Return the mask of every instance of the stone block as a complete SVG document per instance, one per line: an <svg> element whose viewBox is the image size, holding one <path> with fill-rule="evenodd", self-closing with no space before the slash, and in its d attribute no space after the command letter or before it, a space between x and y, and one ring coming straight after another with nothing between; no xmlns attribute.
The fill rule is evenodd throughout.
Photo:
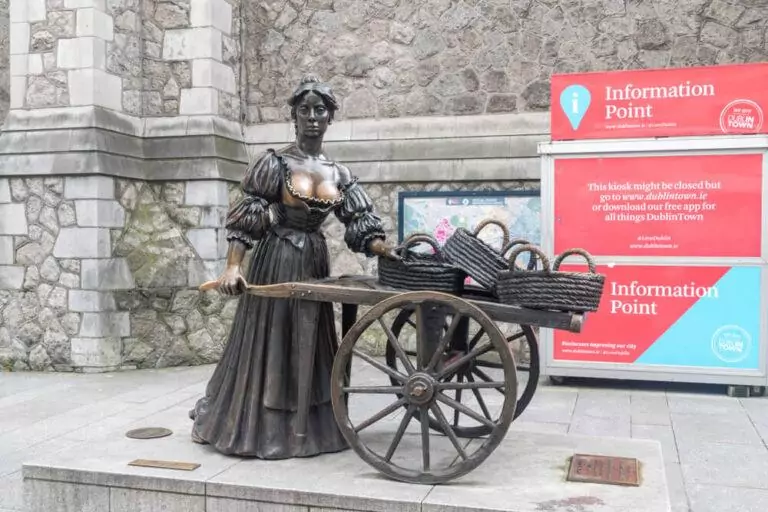
<svg viewBox="0 0 768 512"><path fill-rule="evenodd" d="M227 65L211 59L200 59L192 61L192 83L193 87L210 87L232 94L236 94L237 90L235 74L233 69Z"/></svg>
<svg viewBox="0 0 768 512"><path fill-rule="evenodd" d="M13 236L0 236L0 265L12 265L14 262L14 251Z"/></svg>
<svg viewBox="0 0 768 512"><path fill-rule="evenodd" d="M119 228L125 226L125 213L123 208L117 201L99 200L79 200L75 202L77 223L79 226Z"/></svg>
<svg viewBox="0 0 768 512"><path fill-rule="evenodd" d="M81 288L88 290L127 290L135 288L135 282L127 262L124 258L116 258L112 259L85 259L81 261Z"/></svg>
<svg viewBox="0 0 768 512"><path fill-rule="evenodd" d="M53 251L54 258L108 258L111 254L111 246L109 229L103 228L91 228L70 227L61 229L57 238Z"/></svg>
<svg viewBox="0 0 768 512"><path fill-rule="evenodd" d="M83 313L82 323L79 334L82 337L94 338L113 337L130 337L130 320L128 312L99 312L97 313Z"/></svg>
<svg viewBox="0 0 768 512"><path fill-rule="evenodd" d="M196 287L208 281L217 279L224 271L226 264L226 260L222 259L220 260L207 261L197 260L190 260L188 264L188 284L192 287Z"/></svg>
<svg viewBox="0 0 768 512"><path fill-rule="evenodd" d="M10 72L12 77L25 77L28 73L28 64L29 60L28 55L10 55Z"/></svg>
<svg viewBox="0 0 768 512"><path fill-rule="evenodd" d="M43 74L44 70L42 55L40 54L31 54L28 56L27 73L29 75L38 75Z"/></svg>
<svg viewBox="0 0 768 512"><path fill-rule="evenodd" d="M10 0L9 11L9 18L11 23L28 22L28 3L24 0Z"/></svg>
<svg viewBox="0 0 768 512"><path fill-rule="evenodd" d="M195 115L218 114L219 110L219 101L218 90L211 88L194 88L181 90L180 109L180 115Z"/></svg>
<svg viewBox="0 0 768 512"><path fill-rule="evenodd" d="M148 512L161 510L167 512L206 512L205 497L200 495L190 495L131 489L111 488L110 512Z"/></svg>
<svg viewBox="0 0 768 512"><path fill-rule="evenodd" d="M162 55L164 60L171 61L197 59L214 59L220 61L222 60L222 35L220 31L210 27L202 27L189 29L167 30L164 37Z"/></svg>
<svg viewBox="0 0 768 512"><path fill-rule="evenodd" d="M80 512L103 512L109 510L109 488L101 486L58 482L32 479L24 481L24 500L26 512L50 512L56 510L62 510L61 503L67 504L64 510L68 510Z"/></svg>
<svg viewBox="0 0 768 512"><path fill-rule="evenodd" d="M213 27L229 35L232 29L232 6L224 0L191 0L190 22L192 27Z"/></svg>
<svg viewBox="0 0 768 512"><path fill-rule="evenodd" d="M28 54L30 46L30 24L26 22L20 23L11 23L10 30L10 54L13 55Z"/></svg>
<svg viewBox="0 0 768 512"><path fill-rule="evenodd" d="M245 501L234 499L207 497L207 512L310 512L310 507L297 505L281 504L256 501ZM327 509L327 512L338 512L331 509Z"/></svg>
<svg viewBox="0 0 768 512"><path fill-rule="evenodd" d="M220 248L219 237L219 230L210 228L204 228L200 229L191 229L187 231L187 237L201 259L208 260L214 260L222 257Z"/></svg>
<svg viewBox="0 0 768 512"><path fill-rule="evenodd" d="M115 189L114 178L103 176L86 176L84 177L67 177L65 180L65 186L64 195L65 199L104 199L115 200Z"/></svg>
<svg viewBox="0 0 768 512"><path fill-rule="evenodd" d="M10 203L11 201L10 184L8 178L2 178L0 181L0 204L5 203Z"/></svg>
<svg viewBox="0 0 768 512"><path fill-rule="evenodd" d="M111 311L116 309L116 304L112 293L88 290L71 290L69 293L69 310L75 312L94 312Z"/></svg>
<svg viewBox="0 0 768 512"><path fill-rule="evenodd" d="M27 235L28 229L24 204L19 204L11 203L9 204L0 204L0 235Z"/></svg>
<svg viewBox="0 0 768 512"><path fill-rule="evenodd" d="M228 206L229 202L227 182L221 181L195 180L186 183L185 200L185 204L191 206Z"/></svg>
<svg viewBox="0 0 768 512"><path fill-rule="evenodd" d="M26 94L26 88L27 80L26 76L11 77L10 84L10 100L9 107L12 109L18 109L23 108Z"/></svg>
<svg viewBox="0 0 768 512"><path fill-rule="evenodd" d="M9 266L5 265L0 267L0 290L16 290L21 289L24 281L25 268L22 266Z"/></svg>
<svg viewBox="0 0 768 512"><path fill-rule="evenodd" d="M87 8L77 10L77 19L76 36L83 37L91 36L108 41L114 40L114 22L112 17L105 13L93 8Z"/></svg>
<svg viewBox="0 0 768 512"><path fill-rule="evenodd" d="M113 366L119 365L121 361L122 345L120 338L115 337L93 338L82 338L78 337L71 340L71 356L73 365L78 366L96 367Z"/></svg>
<svg viewBox="0 0 768 512"><path fill-rule="evenodd" d="M106 61L106 44L104 40L96 37L76 37L78 38L62 39L58 41L57 60L58 68L63 69L105 69Z"/></svg>
<svg viewBox="0 0 768 512"><path fill-rule="evenodd" d="M31 22L37 22L46 20L46 0L26 0L27 4L26 21Z"/></svg>
<svg viewBox="0 0 768 512"><path fill-rule="evenodd" d="M64 7L68 9L93 8L97 9L103 12L106 12L106 0L64 0Z"/></svg>
<svg viewBox="0 0 768 512"><path fill-rule="evenodd" d="M99 106L118 111L122 111L122 79L98 69L76 69L68 72L68 81L71 106Z"/></svg>

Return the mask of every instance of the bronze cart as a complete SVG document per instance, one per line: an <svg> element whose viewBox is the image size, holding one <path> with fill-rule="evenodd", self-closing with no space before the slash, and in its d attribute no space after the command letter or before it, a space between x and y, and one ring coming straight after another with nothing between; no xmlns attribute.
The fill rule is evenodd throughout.
<svg viewBox="0 0 768 512"><path fill-rule="evenodd" d="M375 278L363 276L343 276L323 280L248 287L247 292L258 296L340 303L342 307L342 340L335 358L332 374L333 410L340 429L350 446L364 461L389 477L410 483L437 484L465 475L482 463L504 438L511 423L527 406L534 394L539 376L539 355L534 326L580 332L584 316L576 313L534 310L500 304L482 289L468 289L460 296L431 291L406 291L383 287ZM406 411L385 454L374 453L361 439L358 433L402 409ZM392 394L392 403L356 426L349 418L348 399L351 394ZM392 458L412 419L420 424L421 459L415 468L392 463ZM351 363L353 354L389 377L387 386L350 386ZM379 324L388 340L384 363L356 348L364 332L375 323ZM313 347L308 347L301 360L305 362L304 383L300 383L298 432L304 432L311 376ZM446 467L434 467L431 463L430 436L448 437L457 454ZM497 418L493 418L480 393L481 389L495 389L503 401ZM518 366L508 344L516 339L528 344L529 364ZM416 330L416 350L407 351L399 338L406 323ZM519 332L508 337L503 334L496 322L519 325ZM479 413L461 401L462 392L475 397L480 409ZM518 397L518 370L529 372L529 379ZM458 419L460 414L476 421L474 426L460 426ZM494 368L503 372L503 379L494 380L488 373ZM454 412L453 425L449 422L441 405ZM389 326L383 317L392 311L398 314ZM359 306L372 306L358 319ZM456 392L453 399L446 391Z"/></svg>

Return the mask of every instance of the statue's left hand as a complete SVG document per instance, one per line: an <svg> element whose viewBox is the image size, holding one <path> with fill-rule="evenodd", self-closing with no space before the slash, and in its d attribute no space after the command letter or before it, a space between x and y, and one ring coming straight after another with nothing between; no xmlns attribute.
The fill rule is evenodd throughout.
<svg viewBox="0 0 768 512"><path fill-rule="evenodd" d="M378 256L387 258L393 260L402 260L401 256L397 253L396 248L388 244L382 239L376 238L370 242L369 248L370 252Z"/></svg>

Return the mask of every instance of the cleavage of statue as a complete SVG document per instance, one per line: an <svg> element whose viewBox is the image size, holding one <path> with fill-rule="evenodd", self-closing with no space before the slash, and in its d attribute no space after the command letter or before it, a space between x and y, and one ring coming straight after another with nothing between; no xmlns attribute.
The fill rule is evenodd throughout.
<svg viewBox="0 0 768 512"><path fill-rule="evenodd" d="M312 91L304 96L296 108L296 118L297 140L295 146L289 147L283 154L292 160L289 165L291 169L290 181L296 198L284 189L284 201L288 204L297 206L302 202L299 197L308 198L324 201L335 201L341 195L338 186L340 177L338 167L327 160L322 152L323 137L330 122L330 114L321 97Z"/></svg>

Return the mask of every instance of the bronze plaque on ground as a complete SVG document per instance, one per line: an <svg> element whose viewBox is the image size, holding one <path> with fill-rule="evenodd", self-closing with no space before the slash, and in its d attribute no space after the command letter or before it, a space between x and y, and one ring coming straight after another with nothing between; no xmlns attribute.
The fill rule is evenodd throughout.
<svg viewBox="0 0 768 512"><path fill-rule="evenodd" d="M572 457L567 478L568 481L631 486L640 486L639 467L638 459L593 455L576 454Z"/></svg>
<svg viewBox="0 0 768 512"><path fill-rule="evenodd" d="M128 465L133 466L147 467L165 469L188 471L192 471L200 467L200 464L192 463L170 461L152 460L138 459L128 463Z"/></svg>
<svg viewBox="0 0 768 512"><path fill-rule="evenodd" d="M141 428L132 430L126 433L127 437L135 439L143 439L141 440L160 438L168 436L172 434L171 430L164 428L150 427L148 428Z"/></svg>

